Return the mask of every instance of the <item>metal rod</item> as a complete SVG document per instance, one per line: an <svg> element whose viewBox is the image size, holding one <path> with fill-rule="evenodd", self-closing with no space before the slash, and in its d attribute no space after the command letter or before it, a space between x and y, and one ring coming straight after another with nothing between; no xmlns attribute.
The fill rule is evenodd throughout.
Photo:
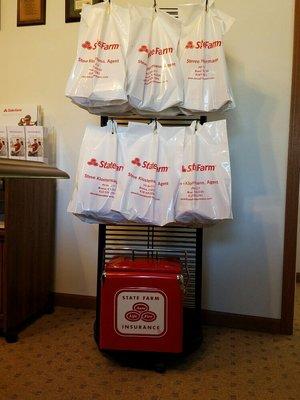
<svg viewBox="0 0 300 400"><path fill-rule="evenodd" d="M139 252L155 252L157 251L163 253L173 253L178 254L180 253L184 255L186 252L187 251L181 248L165 248L159 247L149 248L143 247L145 248L131 247L122 247L117 249L120 251L124 251ZM115 251L116 249L116 247L110 246L105 248L105 252L110 251Z"/></svg>
<svg viewBox="0 0 300 400"><path fill-rule="evenodd" d="M137 114L120 116L120 115L112 114L108 116L101 116L101 126L105 126L107 124L108 118L113 118L119 126L127 126L129 121L134 122L142 122L150 124L155 121L155 117L144 117ZM188 116L180 115L175 117L168 117L156 118L159 123L164 126L189 126L193 121L198 118L194 116ZM202 124L208 121L206 116L199 116L201 126Z"/></svg>
<svg viewBox="0 0 300 400"><path fill-rule="evenodd" d="M95 328L95 335L97 339L98 344L99 343L100 329L100 315L101 303L100 305L101 299L101 293L102 275L104 271L105 257L106 232L106 226L104 225L99 225L98 242L98 250L97 281L96 285L97 289L96 313Z"/></svg>
<svg viewBox="0 0 300 400"><path fill-rule="evenodd" d="M197 229L196 234L196 257L195 280L195 303L196 317L196 321L197 329L201 329L201 325L202 303L201 294L202 296L202 261L203 253L202 255L203 241L203 229Z"/></svg>
<svg viewBox="0 0 300 400"><path fill-rule="evenodd" d="M115 118L111 117L109 119L111 122L111 133L114 134L115 132L114 133L115 124L114 119Z"/></svg>

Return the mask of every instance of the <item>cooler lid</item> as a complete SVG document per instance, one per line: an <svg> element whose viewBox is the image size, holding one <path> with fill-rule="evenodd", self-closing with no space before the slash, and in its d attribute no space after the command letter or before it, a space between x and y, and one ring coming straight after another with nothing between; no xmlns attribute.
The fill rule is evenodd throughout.
<svg viewBox="0 0 300 400"><path fill-rule="evenodd" d="M169 273L180 274L182 267L179 258L165 258L161 259L151 258L139 258L125 257L116 257L111 260L107 263L105 268L106 272L116 272L120 271L125 272L148 272L165 273Z"/></svg>

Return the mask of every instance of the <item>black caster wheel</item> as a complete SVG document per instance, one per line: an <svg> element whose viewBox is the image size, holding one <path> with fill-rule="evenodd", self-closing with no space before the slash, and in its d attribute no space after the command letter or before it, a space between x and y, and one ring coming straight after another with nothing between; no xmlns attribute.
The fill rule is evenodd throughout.
<svg viewBox="0 0 300 400"><path fill-rule="evenodd" d="M45 309L45 314L50 315L54 313L55 309L53 305L48 305Z"/></svg>
<svg viewBox="0 0 300 400"><path fill-rule="evenodd" d="M154 369L156 372L162 374L166 372L166 365L164 363L160 362L156 364L155 363Z"/></svg>
<svg viewBox="0 0 300 400"><path fill-rule="evenodd" d="M19 339L18 336L19 335L15 332L10 332L5 334L5 338L6 342L10 344L17 343Z"/></svg>

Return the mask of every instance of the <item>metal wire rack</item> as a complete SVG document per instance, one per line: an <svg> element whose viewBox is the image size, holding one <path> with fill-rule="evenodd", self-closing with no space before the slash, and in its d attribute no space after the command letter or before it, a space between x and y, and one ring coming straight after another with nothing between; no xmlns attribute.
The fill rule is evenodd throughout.
<svg viewBox="0 0 300 400"><path fill-rule="evenodd" d="M202 337L201 316L202 274L202 260L203 230L199 228L185 227L173 225L164 227L131 224L129 225L99 225L98 260L97 301L97 314L95 326L95 335L99 338L99 319L101 292L101 278L104 271L105 263L115 256L120 254L124 254L124 248L138 248L143 249L155 248L164 249L168 252L173 251L174 255L179 252L186 253L187 266L189 273L188 284L186 288L184 304L185 308L185 336L184 341L187 347L192 346L192 343L201 341ZM101 125L105 126L109 118L113 117L119 125L126 125L130 121L148 122L154 119L136 115L128 116L115 116L111 116L101 117ZM195 117L178 116L174 118L158 119L161 124L166 126L179 125L187 126L191 124L191 120L195 120ZM199 120L201 124L205 123L208 119L204 116L200 116ZM146 251L139 254L146 256L149 253Z"/></svg>

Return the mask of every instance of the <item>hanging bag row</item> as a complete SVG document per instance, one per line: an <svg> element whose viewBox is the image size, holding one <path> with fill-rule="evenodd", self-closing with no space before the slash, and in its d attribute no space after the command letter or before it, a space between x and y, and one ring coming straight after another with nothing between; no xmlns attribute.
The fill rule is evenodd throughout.
<svg viewBox="0 0 300 400"><path fill-rule="evenodd" d="M76 60L67 83L66 96L72 99L74 103L97 115L110 114L123 114L134 111L144 115L151 113L158 115L172 116L180 113L191 114L233 108L234 102L229 82L224 49L224 36L233 24L233 19L215 8L215 0L201 0L199 5L189 5L179 6L179 20L156 7L118 6L113 0L93 5L85 5L82 12Z"/></svg>
<svg viewBox="0 0 300 400"><path fill-rule="evenodd" d="M163 226L174 222L182 224L193 225L209 224L232 218L231 205L231 177L226 125L226 121L211 122L201 125L195 120L190 127L164 127L156 122L150 124L130 123L127 128L120 128L112 121L105 127L88 126L82 143L74 192L68 210L86 222L120 224L129 222L142 224Z"/></svg>

